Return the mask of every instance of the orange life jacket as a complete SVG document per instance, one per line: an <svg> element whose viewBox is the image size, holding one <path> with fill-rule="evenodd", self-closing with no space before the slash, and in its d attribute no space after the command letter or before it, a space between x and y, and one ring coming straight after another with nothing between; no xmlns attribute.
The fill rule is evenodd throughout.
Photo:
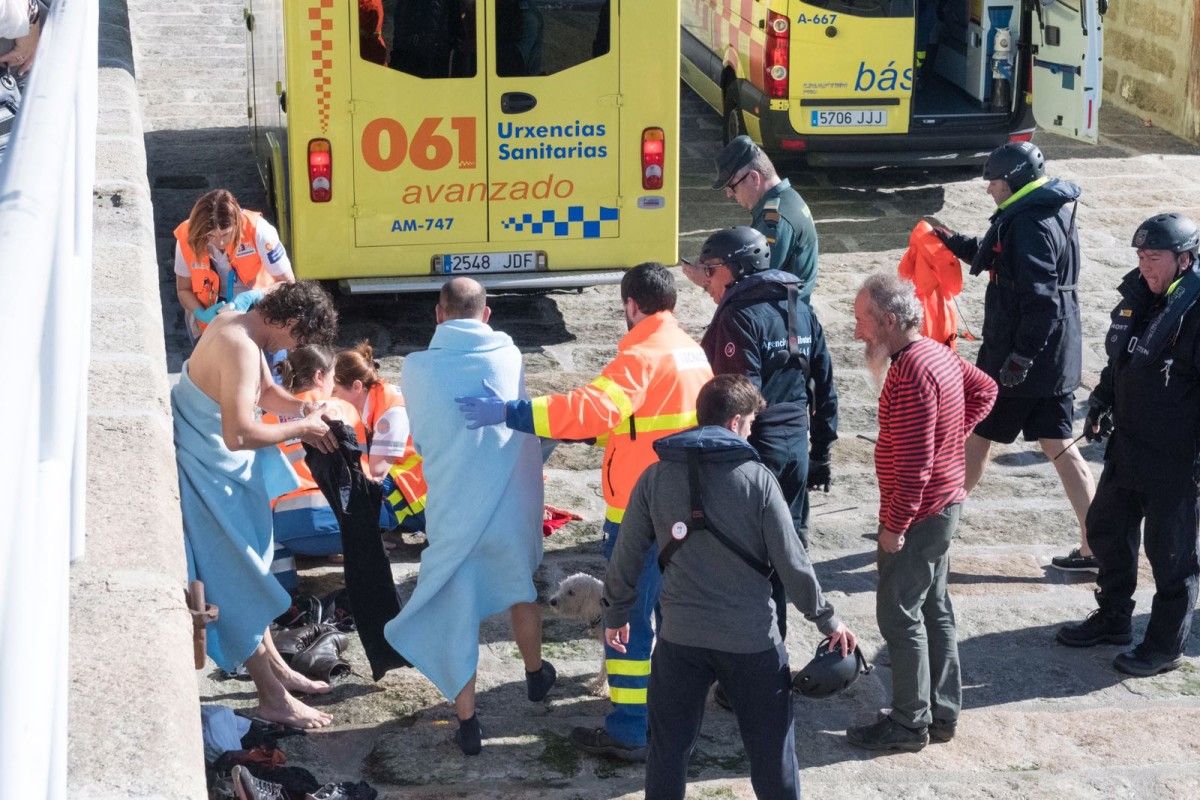
<svg viewBox="0 0 1200 800"><path fill-rule="evenodd" d="M901 259L898 269L899 276L912 282L917 296L923 307L922 334L955 349L958 336L958 318L953 298L962 291L962 270L959 260L940 240L929 223L920 220L911 232L908 249Z"/></svg>
<svg viewBox="0 0 1200 800"><path fill-rule="evenodd" d="M714 375L701 347L680 327L672 312L662 311L641 320L618 344L618 355L593 382L565 394L536 397L531 402L534 433L542 438L581 439L596 437L605 447L601 476L608 521L620 524L633 488L645 468L659 460L652 446L656 440L696 425L696 401L700 388Z"/></svg>
<svg viewBox="0 0 1200 800"><path fill-rule="evenodd" d="M256 228L262 214L255 212L243 210L240 228L240 241L236 247L231 243L225 254L239 282L250 289L263 289L280 282L279 278L270 274L266 267L265 253L259 253ZM189 266L192 291L205 309L220 300L221 283L219 274L212 266L206 252L202 259L194 253L188 241L189 221L185 220L175 228L174 235L185 261Z"/></svg>
<svg viewBox="0 0 1200 800"><path fill-rule="evenodd" d="M316 483L305 461L305 450L301 439L290 439L278 445L293 468L300 482L300 487L271 501L272 511L279 512L304 508L316 508L328 505ZM366 431L358 413L352 404L336 398L324 397L314 388L294 394L297 399L309 402L325 402L327 407L327 415L353 425L358 442L365 448ZM262 421L274 424L290 421L296 418L282 418L277 414L265 412ZM364 449L362 465L365 472L367 467Z"/></svg>

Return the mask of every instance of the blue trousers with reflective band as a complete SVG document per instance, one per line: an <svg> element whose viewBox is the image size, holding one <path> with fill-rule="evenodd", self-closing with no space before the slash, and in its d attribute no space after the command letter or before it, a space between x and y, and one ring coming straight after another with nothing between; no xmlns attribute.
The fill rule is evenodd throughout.
<svg viewBox="0 0 1200 800"><path fill-rule="evenodd" d="M662 581L657 562L658 546L652 546L646 557L637 587L638 598L629 615L630 634L626 653L622 654L606 646L605 651L608 681L614 710L605 719L605 728L611 737L629 746L642 747L646 745L648 721L646 703L650 672L650 662L654 639L653 619L657 614L657 604ZM606 559L611 559L619 532L619 525L606 519L603 528L605 534L604 553Z"/></svg>

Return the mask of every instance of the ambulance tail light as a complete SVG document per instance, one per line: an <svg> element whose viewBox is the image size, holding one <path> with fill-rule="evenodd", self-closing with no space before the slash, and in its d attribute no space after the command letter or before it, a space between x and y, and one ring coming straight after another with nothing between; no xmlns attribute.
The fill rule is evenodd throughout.
<svg viewBox="0 0 1200 800"><path fill-rule="evenodd" d="M642 188L648 190L661 190L663 186L665 150L665 136L662 128L648 128L643 131L642 138L641 160L642 176Z"/></svg>
<svg viewBox="0 0 1200 800"><path fill-rule="evenodd" d="M781 139L779 142L780 149L788 151L805 151L807 148L807 141L803 139Z"/></svg>
<svg viewBox="0 0 1200 800"><path fill-rule="evenodd" d="M308 175L310 191L310 200L315 203L330 202L332 195L332 160L331 147L329 141L325 139L312 139L308 145Z"/></svg>
<svg viewBox="0 0 1200 800"><path fill-rule="evenodd" d="M764 75L764 85L768 99L786 99L789 95L788 67L789 59L790 26L788 17L770 10L768 14L766 32L766 47L763 65Z"/></svg>

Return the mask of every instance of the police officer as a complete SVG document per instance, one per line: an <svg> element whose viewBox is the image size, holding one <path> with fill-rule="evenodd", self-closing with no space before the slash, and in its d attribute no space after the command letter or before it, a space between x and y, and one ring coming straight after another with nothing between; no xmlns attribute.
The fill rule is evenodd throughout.
<svg viewBox="0 0 1200 800"><path fill-rule="evenodd" d="M799 300L801 285L797 276L771 267L770 249L763 234L751 227L739 226L718 231L705 241L696 265L702 272L707 291L718 307L701 343L715 374L743 374L760 388L768 407L757 417L750 441L779 481L800 538L807 548L808 488L830 489L830 449L837 436L837 399L830 358L821 326L811 308ZM806 384L813 380L813 410L811 421Z"/></svg>
<svg viewBox="0 0 1200 800"><path fill-rule="evenodd" d="M817 281L818 240L814 222L808 206L786 178L781 179L767 155L748 136L742 135L732 140L716 158L717 176L712 188L719 189L752 214L750 225L764 235L771 251L770 268L790 273L800 280L800 299L807 304ZM694 283L703 286L702 275L685 265L684 272Z"/></svg>
<svg viewBox="0 0 1200 800"><path fill-rule="evenodd" d="M983 237L962 236L936 227L935 232L955 255L969 263L972 276L988 271L982 341L976 365L1000 384L999 395L989 415L975 429L966 442L966 490L969 494L983 475L992 442L1011 443L1022 433L1026 441L1036 440L1057 471L1080 527L1080 546L1067 555L1053 558L1052 565L1059 569L1077 571L1093 570L1096 565L1087 544L1085 517L1095 489L1093 477L1078 448L1071 447L1075 389L1080 385L1082 358L1081 320L1076 287L1080 266L1080 250L1074 215L1081 189L1073 183L1047 177L1042 152L1030 142L1005 143L990 154L983 171L988 193L998 206Z"/></svg>
<svg viewBox="0 0 1200 800"><path fill-rule="evenodd" d="M1079 623L1063 626L1056 635L1060 643L1081 647L1103 643L1126 644L1132 641L1130 621L1137 578L1139 538L1144 521L1144 547L1153 572L1156 589L1144 638L1138 646L1114 658L1114 668L1129 675L1148 676L1178 668L1190 627L1200 573L1197 551L1200 448L1200 277L1196 270L1200 233L1195 222L1175 212L1153 216L1136 229L1131 245L1137 250L1138 268L1124 277L1105 343L1108 362L1090 399L1084 434L1097 441L1111 432L1098 489L1087 518L1089 540L1099 565L1097 611Z"/></svg>

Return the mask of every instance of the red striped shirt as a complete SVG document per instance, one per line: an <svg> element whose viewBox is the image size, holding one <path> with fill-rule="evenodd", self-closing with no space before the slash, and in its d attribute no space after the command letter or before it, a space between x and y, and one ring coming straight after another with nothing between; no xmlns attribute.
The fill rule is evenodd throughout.
<svg viewBox="0 0 1200 800"><path fill-rule="evenodd" d="M943 345L923 337L894 354L879 400L880 433L875 450L875 464L880 493L880 521L888 530L901 533L920 520L965 497L965 438L990 410L998 393L994 380Z"/></svg>

